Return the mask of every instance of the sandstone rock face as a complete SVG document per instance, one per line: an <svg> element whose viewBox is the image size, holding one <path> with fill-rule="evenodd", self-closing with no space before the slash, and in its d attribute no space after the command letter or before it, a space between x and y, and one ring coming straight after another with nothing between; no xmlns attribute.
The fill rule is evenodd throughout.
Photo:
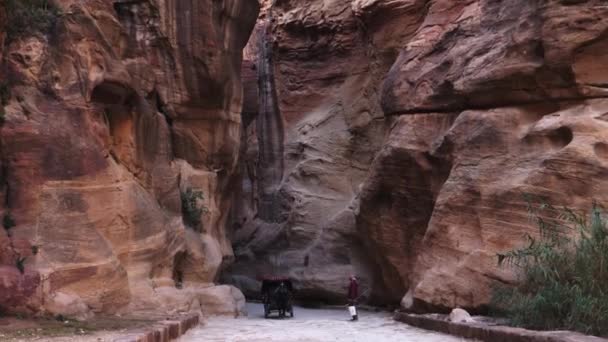
<svg viewBox="0 0 608 342"><path fill-rule="evenodd" d="M522 193L540 195L553 204L588 210L592 200L605 201L606 165L600 151L607 136L603 118L606 101L592 98L605 96L603 68L594 66L606 59L600 51L607 23L599 19L607 9L594 1L571 2L471 1L432 1L423 23L387 75L383 90L382 104L386 115L413 114L399 117L399 124L393 128L361 195L360 227L374 235L374 246L390 246L389 253L383 255L383 268L399 275L393 279L385 278L392 288L408 289L409 308L417 309L465 307L476 309L488 303L493 283L514 281L511 272L496 267L496 253L522 245L524 233L537 234L537 230L528 219ZM377 210L378 199L387 193L376 185L386 181L380 174L397 167L402 183L383 205L385 212L405 207L375 221L370 210ZM394 143L398 138L403 149L392 158L383 155L395 152ZM596 70L597 79L591 80L589 70Z"/></svg>
<svg viewBox="0 0 608 342"><path fill-rule="evenodd" d="M3 123L0 132L0 209L4 228L0 232L0 308L11 311L39 311L85 318L94 313L151 311L242 314L244 298L234 287L214 285L223 270L223 279L253 296L259 289L259 278L266 275L291 276L300 297L342 302L350 273L359 275L364 298L376 303L399 303L411 310L482 309L488 302L493 284L515 282L511 270L496 267L496 253L522 245L524 234L537 234L528 219L522 193L537 194L553 204L585 209L594 200L606 202L608 167L607 85L608 9L603 0L309 0L262 0L185 1L172 0L56 1L60 15L52 32L7 38L5 33L10 17L0 3L0 95ZM262 10L241 67L242 53L261 6Z"/></svg>
<svg viewBox="0 0 608 342"><path fill-rule="evenodd" d="M418 11L424 2L403 3L372 3L341 1L309 1L304 5L297 1L278 1L264 12L246 51L246 61L243 66L245 78L245 102L240 191L235 192L235 203L231 218L237 263L226 273L228 280L253 296L259 289L259 277L266 275L288 275L295 279L300 296L341 300L350 274L357 273L366 286L373 286L375 270L367 257L355 225L356 197L377 152L381 148L388 122L384 118L380 103L381 80L396 58L399 44L414 33L415 25L403 27L401 19L406 18L414 22L422 18Z"/></svg>
<svg viewBox="0 0 608 342"><path fill-rule="evenodd" d="M186 287L180 291L175 291L175 287L157 287L151 295L156 296L158 300L153 304L159 306L156 308L141 306L135 309L143 314L160 309L170 314L179 313L193 313L207 317L212 316L219 315L236 317L247 314L245 307L245 298L241 291L232 286L226 285L213 286L213 284L205 285L198 284Z"/></svg>
<svg viewBox="0 0 608 342"><path fill-rule="evenodd" d="M170 310L170 306L162 307L163 296L155 292L157 288L169 288L200 312L204 295L217 279L219 269L232 259L232 250L224 229L230 205L227 190L236 166L239 149L242 99L240 68L242 53L255 22L259 6L255 0L236 0L188 2L169 0L121 1L65 1L54 1L61 14L52 32L11 38L9 45L1 44L3 96L4 122L0 133L2 173L2 217L16 223L0 235L2 278L9 277L26 300L18 305L0 297L0 307L10 310L26 305L32 311L66 314L129 312L142 308ZM198 227L186 227L182 218L182 194L189 189L202 194L196 205L205 207ZM6 267L14 267L17 259L23 262L26 272L4 271ZM188 287L204 285L205 289L188 296ZM82 312L66 312L72 310L82 307Z"/></svg>
<svg viewBox="0 0 608 342"><path fill-rule="evenodd" d="M515 281L512 270L497 268L495 254L524 244L524 234L538 233L528 218L522 193L533 193L556 205L587 209L593 199L605 202L607 168L606 81L606 7L602 1L444 0L347 0L302 2L282 0L264 14L255 35L259 43L248 47L246 90L240 187L230 219L237 261L226 278L250 293L257 289L256 277L269 273L284 273L294 278L301 295L336 300L343 296L349 272L358 273L374 302L402 303L410 309L447 310L457 307L478 310L488 303L493 283Z"/></svg>

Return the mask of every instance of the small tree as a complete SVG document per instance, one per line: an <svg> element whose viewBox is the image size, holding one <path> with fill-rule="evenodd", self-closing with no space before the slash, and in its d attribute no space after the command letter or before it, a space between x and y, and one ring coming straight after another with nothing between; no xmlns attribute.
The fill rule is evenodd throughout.
<svg viewBox="0 0 608 342"><path fill-rule="evenodd" d="M201 216L208 213L208 209L204 205L200 204L204 199L204 195L202 191L197 191L190 188L181 193L182 213L183 219L185 224L196 231L201 232L203 227L202 226Z"/></svg>
<svg viewBox="0 0 608 342"><path fill-rule="evenodd" d="M568 208L556 208L548 204L533 205L530 197L528 197L528 211L539 229L539 237L527 236L528 243L525 248L513 250L497 256L499 265L514 267L520 278L517 286L497 288L493 299L493 306L508 317L514 325L535 329L565 329L600 335L608 335L608 231L599 206L594 203L589 218Z"/></svg>

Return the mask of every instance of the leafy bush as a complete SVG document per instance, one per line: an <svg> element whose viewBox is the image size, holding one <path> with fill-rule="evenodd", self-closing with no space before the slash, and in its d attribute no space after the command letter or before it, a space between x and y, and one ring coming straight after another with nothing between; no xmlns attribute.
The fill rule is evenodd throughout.
<svg viewBox="0 0 608 342"><path fill-rule="evenodd" d="M48 0L6 0L7 18L7 42L20 37L33 34L39 32L46 34L52 30L56 23L59 16L59 10Z"/></svg>
<svg viewBox="0 0 608 342"><path fill-rule="evenodd" d="M3 217L3 227L8 231L12 228L16 226L16 223L10 214L11 213L7 214Z"/></svg>
<svg viewBox="0 0 608 342"><path fill-rule="evenodd" d="M199 205L199 200L202 201L204 200L204 195L202 191L196 191L189 188L186 191L181 193L182 213L183 219L185 224L191 228L197 231L202 231L201 215L205 214L208 212L207 208L200 204Z"/></svg>
<svg viewBox="0 0 608 342"><path fill-rule="evenodd" d="M556 208L548 204L534 205L528 200L529 212L539 229L539 238L528 236L528 247L497 255L499 264L515 267L520 277L520 283L514 287L501 287L496 290L493 300L493 306L510 319L512 324L528 328L552 330L561 329L574 330L589 334L608 335L608 232L600 207L594 204L588 218L568 208Z"/></svg>

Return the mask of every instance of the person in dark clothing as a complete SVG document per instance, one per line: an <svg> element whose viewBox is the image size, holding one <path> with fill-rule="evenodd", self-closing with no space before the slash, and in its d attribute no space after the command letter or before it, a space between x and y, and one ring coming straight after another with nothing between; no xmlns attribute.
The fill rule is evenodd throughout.
<svg viewBox="0 0 608 342"><path fill-rule="evenodd" d="M353 274L350 278L350 282L349 284L348 291L349 311L351 315L351 321L358 321L358 316L356 307L359 296L359 285L356 277Z"/></svg>
<svg viewBox="0 0 608 342"><path fill-rule="evenodd" d="M279 317L285 317L285 313L287 309L288 306L290 293L286 285L282 282L281 282L278 288L275 290L275 294L278 307L279 311Z"/></svg>

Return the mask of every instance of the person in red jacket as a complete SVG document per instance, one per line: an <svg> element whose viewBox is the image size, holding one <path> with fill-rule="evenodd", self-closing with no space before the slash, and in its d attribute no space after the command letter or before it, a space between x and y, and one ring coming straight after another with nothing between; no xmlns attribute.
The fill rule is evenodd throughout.
<svg viewBox="0 0 608 342"><path fill-rule="evenodd" d="M348 296L347 296L349 303L349 311L351 315L351 321L358 321L358 316L356 307L357 301L359 297L359 285L356 276L351 275L350 279L350 283L348 289Z"/></svg>

